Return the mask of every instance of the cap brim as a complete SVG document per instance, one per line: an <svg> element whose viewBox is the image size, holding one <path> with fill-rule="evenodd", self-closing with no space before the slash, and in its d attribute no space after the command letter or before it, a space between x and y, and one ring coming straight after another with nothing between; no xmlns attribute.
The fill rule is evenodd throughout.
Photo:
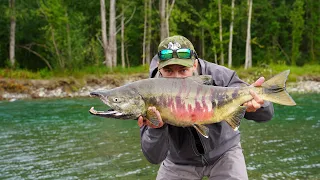
<svg viewBox="0 0 320 180"><path fill-rule="evenodd" d="M160 60L158 68L160 69L168 65L174 65L172 64L180 65L188 67L192 67L194 64L194 58L190 59L186 59L172 58L173 59L165 60L160 61L162 60Z"/></svg>

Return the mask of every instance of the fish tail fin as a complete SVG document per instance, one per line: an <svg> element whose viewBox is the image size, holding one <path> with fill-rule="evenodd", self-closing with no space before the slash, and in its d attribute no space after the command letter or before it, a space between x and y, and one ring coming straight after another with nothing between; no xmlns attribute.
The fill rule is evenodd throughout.
<svg viewBox="0 0 320 180"><path fill-rule="evenodd" d="M246 111L246 107L244 106L240 106L231 114L230 114L229 118L226 119L226 121L235 131L239 128L242 117L243 118Z"/></svg>
<svg viewBox="0 0 320 180"><path fill-rule="evenodd" d="M269 101L283 105L292 106L296 105L295 101L292 98L287 92L285 83L286 85L287 78L290 72L290 70L286 70L278 74L262 84L261 86L263 87L264 93L264 98L262 99Z"/></svg>

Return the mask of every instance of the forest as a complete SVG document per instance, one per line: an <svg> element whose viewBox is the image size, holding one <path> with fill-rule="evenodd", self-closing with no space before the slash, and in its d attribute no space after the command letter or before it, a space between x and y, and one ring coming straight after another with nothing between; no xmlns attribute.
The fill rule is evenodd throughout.
<svg viewBox="0 0 320 180"><path fill-rule="evenodd" d="M82 69L89 66L98 67L103 66L107 68L120 67L125 68L146 65L157 52L157 47L161 40L169 36L178 34L186 37L193 43L200 58L225 66L250 68L252 66L261 66L271 64L278 64L294 66L318 65L320 61L320 4L318 0L261 0L257 1L249 0L244 1L234 0L176 0L102 0L98 1L76 0L1 0L0 5L0 60L0 68L23 69L34 71L45 69L49 71L57 71L67 69Z"/></svg>

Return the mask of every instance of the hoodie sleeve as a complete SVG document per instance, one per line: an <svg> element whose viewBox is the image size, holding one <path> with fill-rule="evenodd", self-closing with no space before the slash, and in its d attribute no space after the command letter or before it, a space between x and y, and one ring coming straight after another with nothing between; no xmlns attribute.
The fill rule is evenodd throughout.
<svg viewBox="0 0 320 180"><path fill-rule="evenodd" d="M141 142L141 148L144 155L149 162L154 164L158 164L162 162L166 157L168 152L169 146L169 140L168 125L164 123L164 126L160 128L151 128L147 126L143 126L140 128ZM149 69L150 77L153 78L156 76L158 69L157 71L158 61L158 57L156 54L152 59Z"/></svg>
<svg viewBox="0 0 320 180"><path fill-rule="evenodd" d="M159 60L158 55L155 55L152 59L150 63L149 70L149 76L153 78L153 76L154 78L158 70L158 64Z"/></svg>
<svg viewBox="0 0 320 180"><path fill-rule="evenodd" d="M240 79L236 73L236 72L225 67L210 63L206 63L207 67L205 72L206 74L210 74L213 78L213 84L217 86L230 87L237 87L246 85L248 86L249 84ZM273 104L272 103L268 101L264 101L264 103L260 109L259 109L255 112L246 112L244 118L248 119L249 120L253 120L257 122L265 122L271 120L273 116L274 112Z"/></svg>
<svg viewBox="0 0 320 180"><path fill-rule="evenodd" d="M255 112L246 112L244 118L245 118L249 120L253 120L257 122L265 122L271 120L273 116L274 112L273 104L272 103L268 101L264 101L264 103L260 109L259 109Z"/></svg>
<svg viewBox="0 0 320 180"><path fill-rule="evenodd" d="M166 123L163 127L155 129L156 128L151 128L147 126L143 126L140 128L141 142L141 148L144 155L149 162L154 164L158 164L162 162L166 157L168 152L169 146L169 141L168 126Z"/></svg>

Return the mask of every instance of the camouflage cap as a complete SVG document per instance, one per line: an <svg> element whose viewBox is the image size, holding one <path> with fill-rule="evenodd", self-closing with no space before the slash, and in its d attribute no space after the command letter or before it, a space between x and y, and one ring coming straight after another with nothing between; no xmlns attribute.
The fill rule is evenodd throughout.
<svg viewBox="0 0 320 180"><path fill-rule="evenodd" d="M193 44L186 38L182 36L178 35L176 35L174 36L168 37L163 40L159 45L158 48L158 52L164 49L170 49L174 50L183 48L187 48L193 51L195 51ZM168 65L176 64L188 67L192 67L194 63L195 57L194 53L191 58L192 59L186 59L174 58L166 60L159 61L159 65L158 68L160 69Z"/></svg>

